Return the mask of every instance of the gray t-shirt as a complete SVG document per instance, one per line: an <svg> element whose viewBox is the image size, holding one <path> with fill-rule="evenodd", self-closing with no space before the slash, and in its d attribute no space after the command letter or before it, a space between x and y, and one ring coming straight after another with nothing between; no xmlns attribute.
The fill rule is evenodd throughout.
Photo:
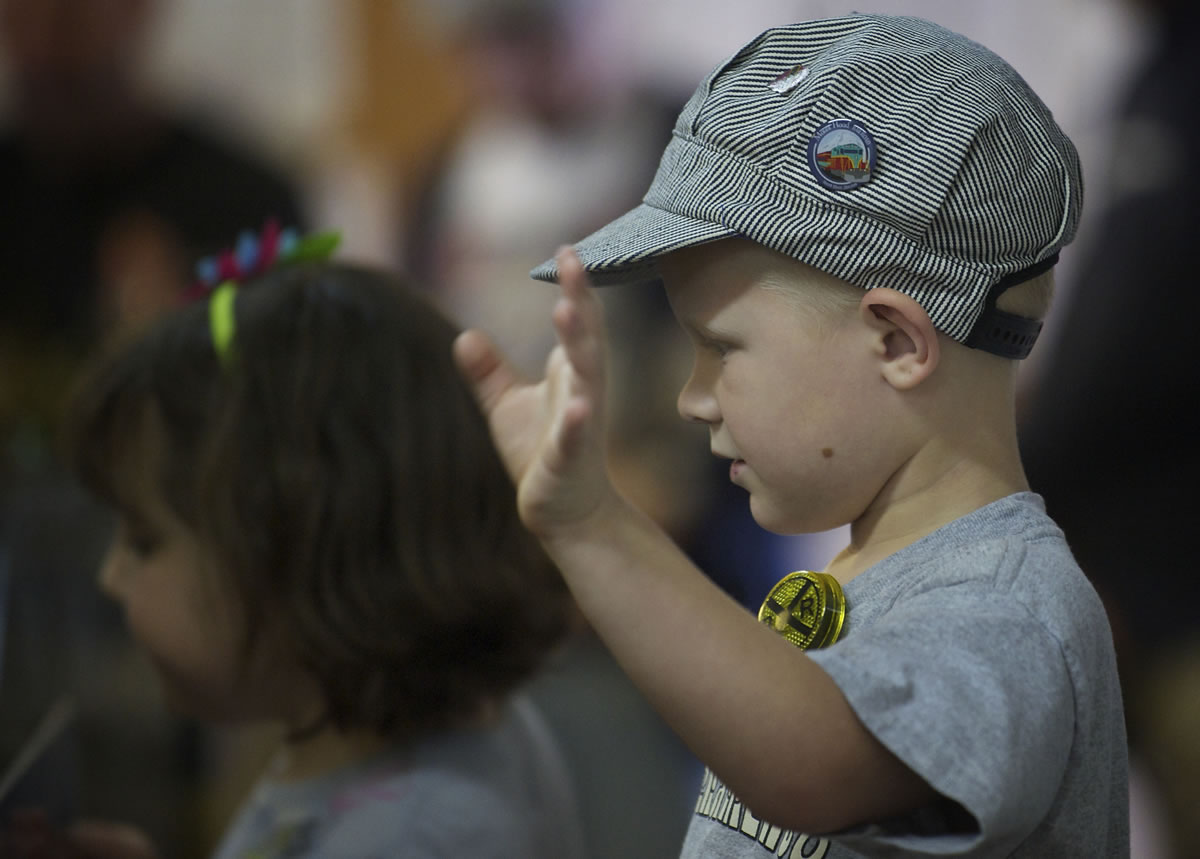
<svg viewBox="0 0 1200 859"><path fill-rule="evenodd" d="M1061 532L1045 514L1042 499L1031 492L1003 498L943 527L862 573L845 587L849 612L840 642L809 655L832 676L867 729L949 801L911 815L822 838L783 831L757 819L708 772L681 855L709 859L885 857L936 855L1038 859L1129 857L1129 824L1127 751L1122 704L1110 627L1098 596L1072 558ZM803 725L780 725L780 742Z"/></svg>
<svg viewBox="0 0 1200 859"><path fill-rule="evenodd" d="M482 859L584 859L582 833L571 784L554 741L535 707L521 696L508 703L501 719L485 729L455 732L427 741L414 750L387 755L309 781L285 783L265 779L256 788L223 839L213 859L295 859L300 856L327 859L439 859L443 857Z"/></svg>

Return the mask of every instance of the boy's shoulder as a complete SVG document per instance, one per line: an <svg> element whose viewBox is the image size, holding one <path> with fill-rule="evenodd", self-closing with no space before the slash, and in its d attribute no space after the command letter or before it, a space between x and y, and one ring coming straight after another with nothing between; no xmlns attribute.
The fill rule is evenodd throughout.
<svg viewBox="0 0 1200 859"><path fill-rule="evenodd" d="M914 814L852 829L827 839L787 833L788 843L827 859L870 855L1059 856L1114 856L1129 855L1127 749L1115 656L1104 608L1038 495L1024 491L983 506L885 559L844 585L847 612L841 638L833 645L807 654L833 678L864 727L945 799ZM720 818L720 785L709 792L689 835L689 855L766 855L763 847Z"/></svg>
<svg viewBox="0 0 1200 859"><path fill-rule="evenodd" d="M1034 492L1018 492L987 504L951 522L884 559L848 584L868 605L880 601L882 607L937 591L949 600L983 598L987 593L1038 609L1047 596L1058 591L1065 594L1095 593L1071 552L1062 531L1047 513L1042 498Z"/></svg>
<svg viewBox="0 0 1200 859"><path fill-rule="evenodd" d="M1126 745L1112 637L1103 606L1036 494L1013 494L966 515L889 557L846 584L847 618L841 641L810 656L831 675L867 729L940 793L968 812L980 831L958 839L964 849L977 850L985 844L1008 847L1004 855L1067 855L1067 844L1095 846L1074 855L1108 855L1108 845L1127 843ZM1059 818L1046 842L1020 842L1053 815ZM896 839L898 844L952 836L947 833L922 832L915 828ZM887 836L877 831L863 834L864 841Z"/></svg>
<svg viewBox="0 0 1200 859"><path fill-rule="evenodd" d="M943 638L963 646L962 635L976 639L985 647L988 635L996 636L995 645L1011 644L1013 636L1036 637L1059 648L1065 669L1086 672L1074 663L1079 649L1091 653L1112 649L1112 638L1105 607L1092 583L1077 563L1061 530L1047 513L1041 496L1031 492L1019 492L993 502L948 524L880 562L846 585L847 598L851 606L845 634L853 634L856 629L918 622L928 637Z"/></svg>

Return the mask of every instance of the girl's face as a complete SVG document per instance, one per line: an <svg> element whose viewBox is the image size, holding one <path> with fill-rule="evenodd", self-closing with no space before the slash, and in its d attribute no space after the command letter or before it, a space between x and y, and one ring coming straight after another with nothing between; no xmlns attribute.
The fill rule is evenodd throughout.
<svg viewBox="0 0 1200 859"><path fill-rule="evenodd" d="M98 575L101 588L122 606L131 634L147 653L163 683L169 706L181 713L213 721L244 721L264 719L301 720L296 704L302 684L299 670L289 669L284 660L266 657L268 635L260 636L248 657L241 645L242 620L234 599L215 580L215 561L194 530L171 509L156 484L156 453L163 448L153 427L145 433L148 444L132 445L123 460L127 497L119 512L118 529Z"/></svg>
<svg viewBox="0 0 1200 859"><path fill-rule="evenodd" d="M239 696L238 619L232 605L204 583L204 575L209 562L194 532L173 513L159 494L144 497L120 511L118 529L100 570L100 587L122 606L131 634L147 653L163 683L170 706L191 716L219 718L233 716Z"/></svg>

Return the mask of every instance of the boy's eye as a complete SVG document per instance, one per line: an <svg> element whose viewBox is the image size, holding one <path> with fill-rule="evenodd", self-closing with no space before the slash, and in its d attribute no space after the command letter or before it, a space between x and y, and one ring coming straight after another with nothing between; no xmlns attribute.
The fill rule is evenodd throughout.
<svg viewBox="0 0 1200 859"><path fill-rule="evenodd" d="M685 326L691 336L694 346L698 353L706 353L724 359L738 348L738 343L730 338L720 335L702 326Z"/></svg>
<svg viewBox="0 0 1200 859"><path fill-rule="evenodd" d="M732 347L726 342L714 340L706 340L704 343L705 348L723 358L730 352Z"/></svg>

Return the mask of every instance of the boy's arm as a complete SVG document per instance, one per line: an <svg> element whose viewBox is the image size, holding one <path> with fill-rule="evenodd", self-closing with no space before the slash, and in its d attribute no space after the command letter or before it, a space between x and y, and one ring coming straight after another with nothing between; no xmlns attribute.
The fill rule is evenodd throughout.
<svg viewBox="0 0 1200 859"><path fill-rule="evenodd" d="M559 340L548 361L545 379L526 384L480 332L465 332L455 345L456 356L489 418L495 442L517 485L521 518L540 539L562 572L579 605L621 665L681 738L757 816L789 829L820 833L887 818L927 804L935 795L930 787L866 731L831 678L802 652L772 632L716 587L650 519L622 499L608 480L604 453L605 341L601 309L573 252L561 251L558 258L562 295L552 315Z"/></svg>

